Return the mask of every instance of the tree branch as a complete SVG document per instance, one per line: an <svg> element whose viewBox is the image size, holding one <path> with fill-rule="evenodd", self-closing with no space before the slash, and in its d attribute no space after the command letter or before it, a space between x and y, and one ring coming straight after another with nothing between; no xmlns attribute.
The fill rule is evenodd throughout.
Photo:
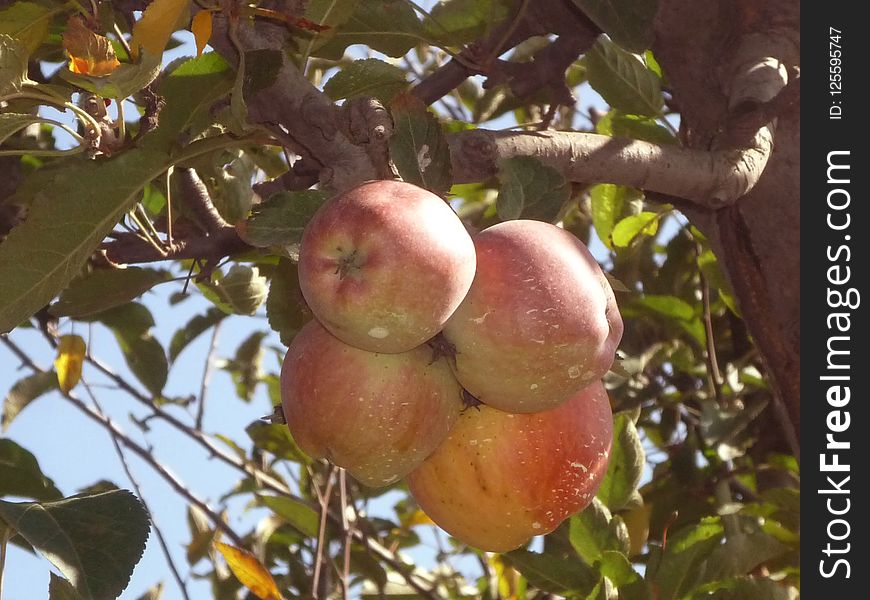
<svg viewBox="0 0 870 600"><path fill-rule="evenodd" d="M495 176L501 159L517 156L533 156L563 173L568 180L576 182L597 182L621 184L687 199L707 209L714 209L729 205L752 189L763 171L771 151L771 133L763 128L756 137L754 146L745 149L709 151L666 145L658 145L638 140L575 132L524 132L473 130L456 133L449 137L454 183L482 181Z"/></svg>
<svg viewBox="0 0 870 600"><path fill-rule="evenodd" d="M340 131L336 121L336 108L330 99L312 85L299 70L285 51L288 34L286 27L261 20L253 21L238 20L236 36L244 52L266 51L272 60L280 61L275 79L269 84L246 95L247 118L250 122L265 127L294 152L301 155L306 162L316 162L319 166L319 180L321 184L336 191L348 189L364 181L376 178L377 173L365 150L355 145ZM237 65L239 61L238 51L228 36L228 19L221 14L215 14L214 31L209 43L231 64Z"/></svg>

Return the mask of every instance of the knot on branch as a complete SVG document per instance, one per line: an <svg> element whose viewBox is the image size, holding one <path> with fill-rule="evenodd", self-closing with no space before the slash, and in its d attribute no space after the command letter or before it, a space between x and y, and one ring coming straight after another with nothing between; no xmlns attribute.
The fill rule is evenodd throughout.
<svg viewBox="0 0 870 600"><path fill-rule="evenodd" d="M390 162L389 153L389 138L393 135L394 125L391 115L378 99L370 97L358 97L347 100L337 111L338 126L343 134L354 144L363 148L374 166L379 179L394 179L396 174Z"/></svg>

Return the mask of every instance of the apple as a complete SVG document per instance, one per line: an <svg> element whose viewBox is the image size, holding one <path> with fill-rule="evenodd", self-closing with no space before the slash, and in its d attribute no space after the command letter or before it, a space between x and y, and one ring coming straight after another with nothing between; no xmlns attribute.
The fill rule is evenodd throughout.
<svg viewBox="0 0 870 600"><path fill-rule="evenodd" d="M431 192L407 183L383 180L367 182L333 198L321 207L306 227L301 241L298 266L301 291L313 313L329 331L346 343L368 351L394 353L407 351L423 343L438 333L468 291L475 273L475 253L473 243L463 224L446 202Z"/></svg>
<svg viewBox="0 0 870 600"><path fill-rule="evenodd" d="M612 440L612 416L608 397L602 382L595 382L558 406L539 413L512 414L484 405L464 411L446 439L433 454L408 476L409 490L422 509L436 524L461 541L485 551L506 552L525 544L534 536L550 533L564 520L590 504L606 472Z"/></svg>
<svg viewBox="0 0 870 600"><path fill-rule="evenodd" d="M283 361L281 376L282 406L287 423L297 444L313 458L325 458L334 464L343 467L360 482L371 487L380 487L395 482L419 465L445 439L463 407L461 389L445 359L433 361L431 350L425 345L404 353L382 354L368 352L346 344L333 336L313 319L294 338Z"/></svg>
<svg viewBox="0 0 870 600"><path fill-rule="evenodd" d="M467 295L445 326L443 335L455 348L455 372L462 386L482 402L505 411L518 413L542 411L555 406L604 375L612 364L624 328L611 287L594 258L582 242L561 228L540 221L514 220L487 228L474 237L477 256L476 276Z"/></svg>

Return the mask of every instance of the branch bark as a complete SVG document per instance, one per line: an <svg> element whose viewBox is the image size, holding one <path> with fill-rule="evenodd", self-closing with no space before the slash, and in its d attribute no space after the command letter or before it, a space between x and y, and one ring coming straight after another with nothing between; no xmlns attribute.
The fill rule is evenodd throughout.
<svg viewBox="0 0 870 600"><path fill-rule="evenodd" d="M499 160L516 156L533 156L563 173L569 181L589 183L596 182L620 184L687 199L706 209L716 209L731 204L752 189L764 169L771 151L771 134L764 129L756 136L752 148L712 151L657 144L636 140L584 133L544 131L540 132L498 132L483 130L470 130L452 135L449 139L455 183L464 183L485 180L497 174Z"/></svg>

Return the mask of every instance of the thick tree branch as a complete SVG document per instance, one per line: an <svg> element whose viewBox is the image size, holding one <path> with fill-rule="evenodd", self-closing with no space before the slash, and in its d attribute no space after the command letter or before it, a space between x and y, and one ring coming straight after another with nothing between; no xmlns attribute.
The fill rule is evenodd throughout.
<svg viewBox="0 0 870 600"><path fill-rule="evenodd" d="M764 169L771 150L771 134L764 129L755 137L755 146L741 150L706 151L666 145L659 145L637 140L574 132L496 132L484 130L471 130L452 135L449 139L455 183L461 183L486 180L497 173L499 160L516 156L533 156L563 173L569 181L617 183L687 199L707 209L714 209L729 205L752 189Z"/></svg>
<svg viewBox="0 0 870 600"><path fill-rule="evenodd" d="M105 252L108 259L117 264L133 264L164 261L165 260L206 259L213 261L251 248L238 237L235 228L228 226L223 228L213 235L174 241L171 248L164 254L159 253L156 248L134 234L122 233L116 233L114 240L103 244L102 248Z"/></svg>
<svg viewBox="0 0 870 600"><path fill-rule="evenodd" d="M319 164L319 182L337 192L347 189L367 180L376 178L377 172L365 150L353 144L338 127L335 106L330 99L312 85L299 70L285 51L288 33L285 27L261 20L253 21L239 20L235 36L244 52L262 51L278 64L277 75L273 81L264 87L245 93L248 120L269 130L289 148L305 160ZM239 51L230 39L227 18L216 14L213 33L210 43L233 66L239 63Z"/></svg>

